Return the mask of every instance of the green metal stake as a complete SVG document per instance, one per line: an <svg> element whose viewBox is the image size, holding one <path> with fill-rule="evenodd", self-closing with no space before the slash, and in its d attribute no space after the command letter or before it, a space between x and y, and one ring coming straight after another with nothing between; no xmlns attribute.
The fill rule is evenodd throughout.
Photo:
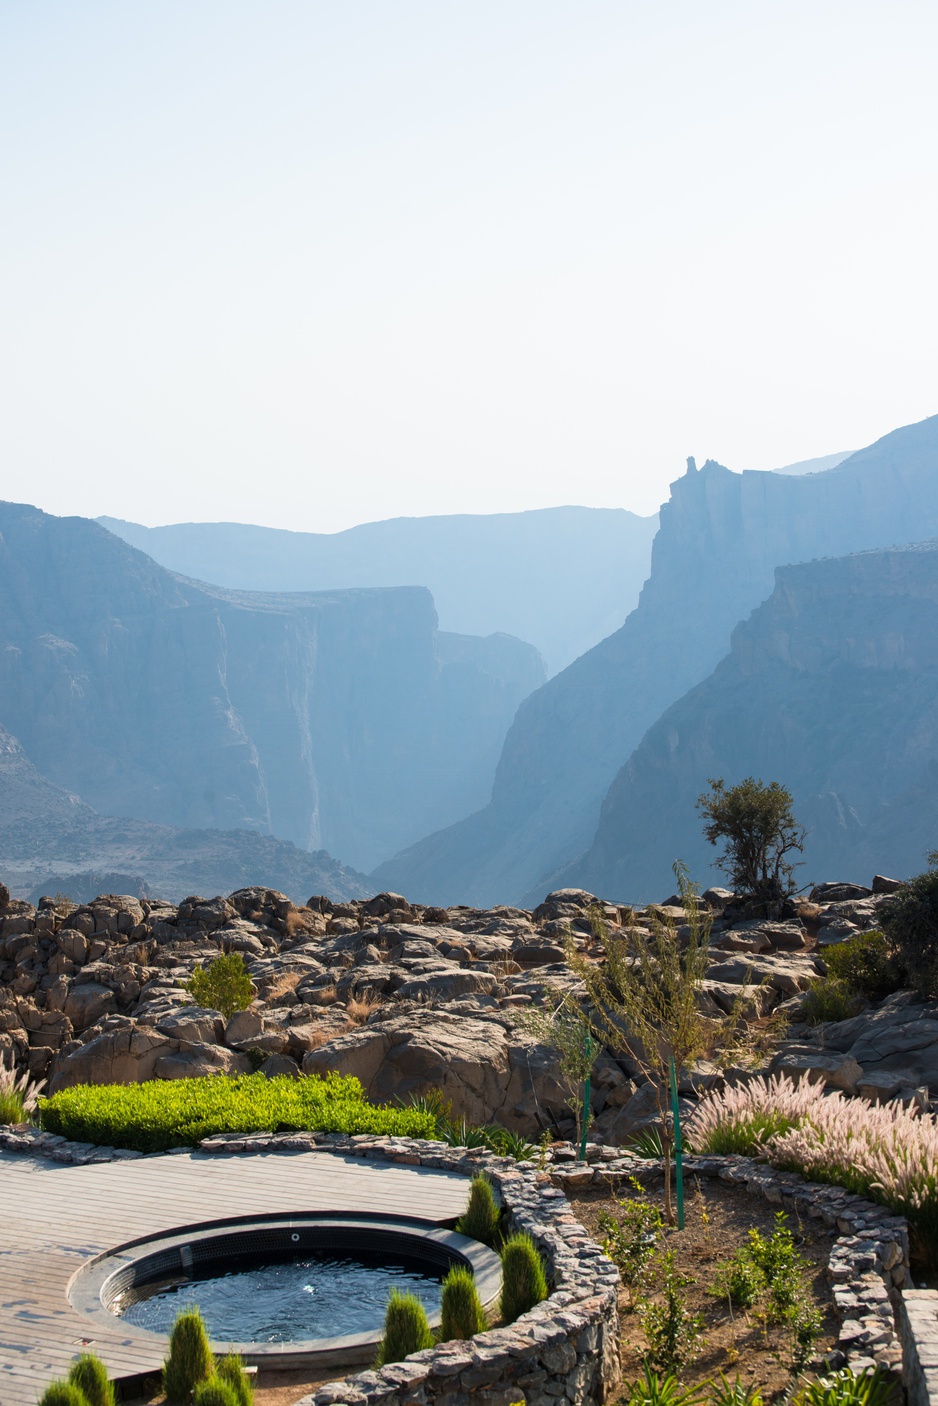
<svg viewBox="0 0 938 1406"><path fill-rule="evenodd" d="M579 1161L585 1161L591 1097L591 1065L589 1065L585 1080L581 1126L581 1137L579 1155ZM585 1036L585 1052L587 1061L590 1061L591 1053L591 1037L588 1030Z"/></svg>
<svg viewBox="0 0 938 1406"><path fill-rule="evenodd" d="M682 1231L685 1223L682 1148L676 1068L673 1056L670 1060L670 1086L674 1133L678 1227Z"/></svg>

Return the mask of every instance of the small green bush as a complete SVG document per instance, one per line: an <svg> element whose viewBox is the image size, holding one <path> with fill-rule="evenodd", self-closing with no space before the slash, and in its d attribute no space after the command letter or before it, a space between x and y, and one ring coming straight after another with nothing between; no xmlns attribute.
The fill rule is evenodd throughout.
<svg viewBox="0 0 938 1406"><path fill-rule="evenodd" d="M434 1341L423 1306L414 1294L392 1290L387 1304L383 1336L376 1361L376 1368L402 1361L411 1354L434 1346Z"/></svg>
<svg viewBox="0 0 938 1406"><path fill-rule="evenodd" d="M89 1406L115 1406L115 1394L113 1385L109 1382L107 1370L102 1362L91 1353L82 1353L69 1369L68 1380L79 1388L87 1400Z"/></svg>
<svg viewBox="0 0 938 1406"><path fill-rule="evenodd" d="M682 1389L674 1375L668 1374L660 1376L646 1364L643 1377L625 1388L620 1399L629 1406L703 1406L707 1399L699 1389ZM738 1406L757 1406L755 1402L739 1402ZM725 1406L737 1406L736 1402L727 1401Z"/></svg>
<svg viewBox="0 0 938 1406"><path fill-rule="evenodd" d="M648 1302L638 1308L648 1345L646 1359L649 1364L668 1373L675 1373L695 1358L703 1344L702 1334L703 1318L687 1310L685 1287L694 1281L676 1269L674 1251L669 1251L662 1255L659 1262L662 1270L662 1300L657 1303Z"/></svg>
<svg viewBox="0 0 938 1406"><path fill-rule="evenodd" d="M601 1209L598 1218L599 1229L602 1234L602 1247L618 1268L621 1280L628 1293L630 1310L634 1305L635 1292L644 1286L650 1264L655 1254L663 1223L661 1212L648 1200L640 1183L632 1177L633 1190L638 1194L618 1202L619 1212L615 1216Z"/></svg>
<svg viewBox="0 0 938 1406"><path fill-rule="evenodd" d="M80 1389L72 1383L67 1381L58 1381L50 1384L44 1392L40 1400L39 1406L89 1406L88 1400Z"/></svg>
<svg viewBox="0 0 938 1406"><path fill-rule="evenodd" d="M547 1297L548 1290L543 1261L531 1238L524 1234L516 1233L506 1241L501 1251L502 1273L502 1286L500 1300L501 1314L506 1323L512 1322Z"/></svg>
<svg viewBox="0 0 938 1406"><path fill-rule="evenodd" d="M190 1406L196 1386L214 1376L214 1360L205 1326L198 1308L193 1307L179 1313L174 1322L169 1341L169 1355L163 1367L163 1389L169 1406Z"/></svg>
<svg viewBox="0 0 938 1406"><path fill-rule="evenodd" d="M938 997L938 851L928 855L930 868L901 887L878 912L886 937L893 945L907 972L911 985L925 997Z"/></svg>
<svg viewBox="0 0 938 1406"><path fill-rule="evenodd" d="M237 1012L249 1008L255 994L255 988L245 967L242 954L235 952L219 956L205 968L197 967L185 987L199 1006L220 1011L228 1020Z"/></svg>
<svg viewBox="0 0 938 1406"><path fill-rule="evenodd" d="M466 1211L456 1223L456 1231L461 1234L494 1248L497 1243L499 1232L500 1211L496 1203L493 1187L488 1177L480 1173L473 1176L470 1183L469 1197Z"/></svg>
<svg viewBox="0 0 938 1406"><path fill-rule="evenodd" d="M745 1309L752 1308L759 1300L765 1289L765 1274L742 1249L729 1260L717 1266L714 1282L714 1292L721 1297L728 1297L734 1307Z"/></svg>
<svg viewBox="0 0 938 1406"><path fill-rule="evenodd" d="M368 1103L357 1078L330 1073L323 1078L278 1076L270 1080L259 1074L234 1077L217 1076L123 1085L76 1085L40 1102L39 1118L42 1128L74 1140L151 1152L198 1144L204 1138L219 1132L298 1130L433 1137L433 1117L416 1109L392 1108Z"/></svg>
<svg viewBox="0 0 938 1406"><path fill-rule="evenodd" d="M234 1354L228 1354L218 1362L216 1370L218 1378L227 1383L233 1391L236 1399L236 1406L253 1406L254 1396L253 1386L249 1377L245 1372L241 1358Z"/></svg>
<svg viewBox="0 0 938 1406"><path fill-rule="evenodd" d="M742 1383L738 1374L731 1384L722 1372L718 1382L710 1381L709 1406L762 1406L762 1397L760 1388L754 1384L747 1386Z"/></svg>
<svg viewBox="0 0 938 1406"><path fill-rule="evenodd" d="M208 1379L198 1384L194 1389L192 1397L193 1406L239 1406L239 1401L234 1389L227 1381L216 1376Z"/></svg>
<svg viewBox="0 0 938 1406"><path fill-rule="evenodd" d="M488 1327L487 1320L477 1291L472 1273L464 1267L454 1266L447 1274L442 1283L442 1294L441 1341L467 1340Z"/></svg>
<svg viewBox="0 0 938 1406"><path fill-rule="evenodd" d="M879 1367L871 1372L855 1374L847 1367L828 1376L807 1384L794 1398L795 1406L885 1406L893 1392L889 1379Z"/></svg>
<svg viewBox="0 0 938 1406"><path fill-rule="evenodd" d="M800 1011L802 1019L812 1024L821 1024L846 1020L860 1013L864 1006L863 999L855 989L842 979L832 976L828 976L812 981Z"/></svg>
<svg viewBox="0 0 938 1406"><path fill-rule="evenodd" d="M902 988L907 978L903 967L881 931L876 930L855 935L823 949L822 955L829 976L841 981L861 995L873 1000L880 999Z"/></svg>

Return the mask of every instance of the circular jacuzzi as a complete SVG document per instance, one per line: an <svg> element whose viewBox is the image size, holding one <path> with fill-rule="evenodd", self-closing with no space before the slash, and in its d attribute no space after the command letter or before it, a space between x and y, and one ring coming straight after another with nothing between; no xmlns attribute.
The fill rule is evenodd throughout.
<svg viewBox="0 0 938 1406"><path fill-rule="evenodd" d="M203 1312L215 1352L237 1351L248 1363L274 1367L371 1363L382 1333L385 1303L391 1287L414 1291L425 1305L431 1326L439 1325L440 1281L454 1264L471 1269L482 1303L488 1308L498 1297L501 1282L499 1257L482 1244L431 1223L403 1217L321 1212L213 1222L118 1246L86 1264L70 1282L69 1298L74 1308L112 1329L119 1321L129 1340L166 1338L177 1311L196 1303Z"/></svg>

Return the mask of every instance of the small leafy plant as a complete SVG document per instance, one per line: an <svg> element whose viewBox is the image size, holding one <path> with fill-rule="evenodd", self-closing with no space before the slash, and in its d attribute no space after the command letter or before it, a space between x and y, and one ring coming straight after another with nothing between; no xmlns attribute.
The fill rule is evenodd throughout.
<svg viewBox="0 0 938 1406"><path fill-rule="evenodd" d="M676 1269L674 1251L668 1251L659 1258L662 1280L662 1296L660 1302L646 1302L638 1308L648 1345L646 1359L649 1364L667 1373L676 1373L695 1358L703 1345L703 1318L690 1312L687 1306L685 1288L695 1280Z"/></svg>
<svg viewBox="0 0 938 1406"><path fill-rule="evenodd" d="M890 946L882 930L874 930L852 936L823 949L823 957L829 976L841 981L858 993L873 1000L884 997L901 988L907 978L901 961Z"/></svg>
<svg viewBox="0 0 938 1406"><path fill-rule="evenodd" d="M199 1006L219 1011L229 1020L236 1012L249 1008L255 994L255 988L245 967L242 954L237 951L219 956L206 967L197 967L185 986Z"/></svg>
<svg viewBox="0 0 938 1406"><path fill-rule="evenodd" d="M218 1378L226 1383L232 1390L236 1399L237 1406L253 1406L254 1396L253 1384L244 1369L244 1365L241 1358L235 1354L228 1354L218 1362L216 1370Z"/></svg>
<svg viewBox="0 0 938 1406"><path fill-rule="evenodd" d="M732 1383L721 1372L719 1382L710 1382L709 1406L762 1406L761 1390L754 1384L747 1386L742 1383L738 1374Z"/></svg>
<svg viewBox="0 0 938 1406"><path fill-rule="evenodd" d="M848 1367L807 1384L794 1399L795 1406L886 1406L891 1394L891 1387L888 1377L878 1368L873 1371L855 1374Z"/></svg>
<svg viewBox="0 0 938 1406"><path fill-rule="evenodd" d="M617 1266L622 1284L628 1294L628 1310L634 1309L636 1292L644 1287L650 1263L654 1258L664 1221L661 1213L644 1195L644 1189L634 1177L629 1180L638 1195L618 1201L619 1211L615 1216L604 1210L600 1211L598 1217L602 1248Z"/></svg>
<svg viewBox="0 0 938 1406"><path fill-rule="evenodd" d="M703 1406L707 1398L698 1390L682 1389L673 1373L660 1376L646 1364L643 1377L626 1387L621 1399L629 1406Z"/></svg>

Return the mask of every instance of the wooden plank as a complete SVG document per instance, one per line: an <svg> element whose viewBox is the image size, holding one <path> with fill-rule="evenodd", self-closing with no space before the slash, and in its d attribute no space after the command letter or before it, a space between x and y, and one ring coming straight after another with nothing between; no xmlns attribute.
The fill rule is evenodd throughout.
<svg viewBox="0 0 938 1406"><path fill-rule="evenodd" d="M122 1335L118 1319L107 1330L79 1314L67 1300L67 1284L85 1261L114 1246L191 1224L254 1214L318 1211L375 1211L443 1222L461 1214L467 1199L467 1180L448 1173L321 1153L269 1152L228 1156L192 1153L144 1160L75 1167L0 1154L0 1400L4 1406L33 1406L49 1380L65 1374L71 1359L86 1345L99 1353L114 1377L159 1369L164 1352L160 1342L151 1349Z"/></svg>

